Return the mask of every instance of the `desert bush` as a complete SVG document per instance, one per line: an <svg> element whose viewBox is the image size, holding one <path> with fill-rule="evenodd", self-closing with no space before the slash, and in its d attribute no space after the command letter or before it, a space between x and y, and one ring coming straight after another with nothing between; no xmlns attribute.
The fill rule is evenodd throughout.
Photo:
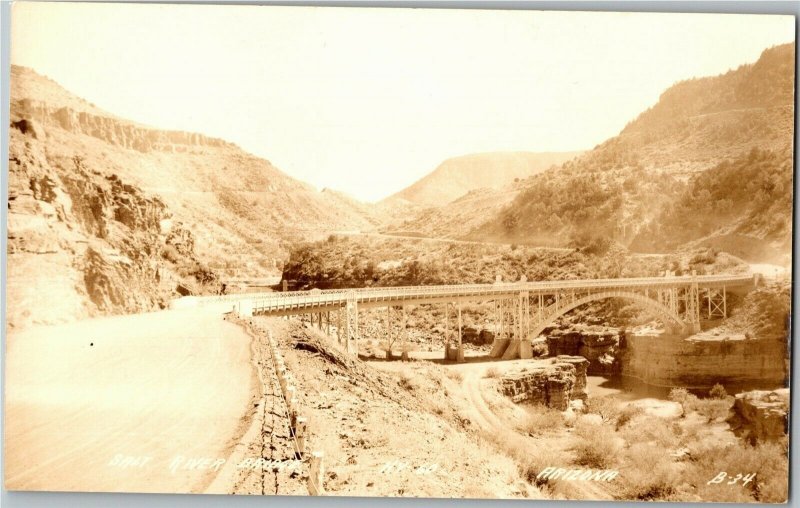
<svg viewBox="0 0 800 508"><path fill-rule="evenodd" d="M462 372L451 369L447 369L445 374L447 378L460 383L461 382L463 381L463 373L460 373Z"/></svg>
<svg viewBox="0 0 800 508"><path fill-rule="evenodd" d="M524 431L531 435L539 435L544 433L562 428L564 425L564 416L562 412L556 409L553 409L543 405L536 405L531 407L527 408L528 417L524 425Z"/></svg>
<svg viewBox="0 0 800 508"><path fill-rule="evenodd" d="M616 424L618 418L621 412L621 403L617 398L609 396L604 396L606 397L588 398L586 405L586 409L587 413L599 415L604 422Z"/></svg>
<svg viewBox="0 0 800 508"><path fill-rule="evenodd" d="M726 390L722 384L716 383L709 392L709 396L714 399L726 399L728 395Z"/></svg>
<svg viewBox="0 0 800 508"><path fill-rule="evenodd" d="M670 390L669 397L670 400L681 404L685 401L689 394L688 390L684 388L674 388Z"/></svg>
<svg viewBox="0 0 800 508"><path fill-rule="evenodd" d="M698 397L688 392L685 397L680 402L684 416L687 415L696 410L699 403Z"/></svg>
<svg viewBox="0 0 800 508"><path fill-rule="evenodd" d="M706 418L708 422L713 422L727 417L732 406L734 398L732 396L724 399L697 399L694 405L694 410Z"/></svg>
<svg viewBox="0 0 800 508"><path fill-rule="evenodd" d="M616 422L617 430L621 427L625 425L631 420L637 416L644 414L644 410L639 406L628 404L621 410Z"/></svg>
<svg viewBox="0 0 800 508"><path fill-rule="evenodd" d="M649 442L641 442L631 446L625 453L625 463L621 470L621 476L624 480L621 484L622 498L633 500L666 500L674 492L675 488L680 482L680 469L665 449L655 443Z"/></svg>
<svg viewBox="0 0 800 508"><path fill-rule="evenodd" d="M419 388L419 384L414 375L404 371L399 374L398 385L406 390L410 391L414 391Z"/></svg>
<svg viewBox="0 0 800 508"><path fill-rule="evenodd" d="M491 367L486 370L484 377L489 378L498 378L500 375L499 369L495 367Z"/></svg>
<svg viewBox="0 0 800 508"><path fill-rule="evenodd" d="M655 443L663 450L674 448L679 442L672 425L664 419L657 417L643 414L634 417L625 425L621 428L620 433L627 444L648 443Z"/></svg>
<svg viewBox="0 0 800 508"><path fill-rule="evenodd" d="M777 442L763 443L753 446L740 442L734 444L706 447L703 454L693 455L691 475L699 481L698 493L706 500L715 501L729 501L737 492L734 486L742 493L746 494L749 501L753 500L768 503L779 503L786 502L788 495L788 470L789 466L788 439ZM744 487L741 480L736 485L718 484L707 485L708 481L715 477L722 470L732 477L741 474L755 473L754 480Z"/></svg>
<svg viewBox="0 0 800 508"><path fill-rule="evenodd" d="M608 468L615 463L620 446L616 435L612 427L605 423L597 422L584 416L577 420L575 426L575 434L578 439L574 449L576 453L576 462L581 465L594 468Z"/></svg>
<svg viewBox="0 0 800 508"><path fill-rule="evenodd" d="M529 449L527 454L518 454L518 459L520 466L520 474L530 483L540 488L544 487L551 486L554 482L545 478L536 478L539 474L548 467L560 467L569 463L568 458L564 452L554 448L541 446L533 449Z"/></svg>

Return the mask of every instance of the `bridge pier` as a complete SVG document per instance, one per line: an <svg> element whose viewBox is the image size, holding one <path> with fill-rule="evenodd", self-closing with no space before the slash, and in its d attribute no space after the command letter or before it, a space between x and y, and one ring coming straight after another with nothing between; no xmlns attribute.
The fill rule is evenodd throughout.
<svg viewBox="0 0 800 508"><path fill-rule="evenodd" d="M358 341L359 337L358 320L358 303L354 291L350 291L347 296L345 308L346 317L345 322L345 330L344 334L346 342L347 352L356 356L358 355Z"/></svg>
<svg viewBox="0 0 800 508"><path fill-rule="evenodd" d="M401 334L401 358L404 362L409 360L409 347L407 343L407 337L408 333L407 328L407 314L405 306L401 306L402 317Z"/></svg>
<svg viewBox="0 0 800 508"><path fill-rule="evenodd" d="M454 345L452 344L451 337L451 332L449 328L449 309L451 304L448 301L445 305L445 338L444 359L460 363L464 361L464 350L462 340L462 315L460 302L456 304L457 310L457 328L452 331L457 333L457 338Z"/></svg>
<svg viewBox="0 0 800 508"><path fill-rule="evenodd" d="M331 333L331 322L330 311L326 311L326 335L330 337Z"/></svg>

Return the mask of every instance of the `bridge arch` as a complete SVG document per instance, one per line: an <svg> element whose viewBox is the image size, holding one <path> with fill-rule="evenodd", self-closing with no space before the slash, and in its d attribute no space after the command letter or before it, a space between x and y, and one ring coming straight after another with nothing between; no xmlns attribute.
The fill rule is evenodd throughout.
<svg viewBox="0 0 800 508"><path fill-rule="evenodd" d="M621 290L623 291L603 291L589 294L575 300L567 301L558 305L554 304L544 309L543 318L534 325L528 338L535 339L541 334L543 330L554 323L560 317L577 308L590 302L613 298L617 298L633 302L640 307L653 313L664 321L667 326L671 324L677 327L682 328L686 326L686 322L679 315L663 304L647 296L636 292Z"/></svg>

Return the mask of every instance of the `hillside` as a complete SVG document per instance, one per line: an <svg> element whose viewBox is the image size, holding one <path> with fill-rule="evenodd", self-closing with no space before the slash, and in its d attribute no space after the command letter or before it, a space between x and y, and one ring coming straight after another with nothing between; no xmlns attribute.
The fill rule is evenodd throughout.
<svg viewBox="0 0 800 508"><path fill-rule="evenodd" d="M52 81L27 68L12 66L9 171L9 302L9 322L14 326L22 323L63 321L98 313L148 310L162 304L177 292L217 292L217 278L233 271L254 276L277 273L291 241L320 237L337 230L371 230L377 222L370 207L331 192L319 192L307 184L291 178L265 160L256 157L227 142L195 133L160 130L120 119L71 94ZM34 303L45 293L58 301L44 309Z"/></svg>
<svg viewBox="0 0 800 508"><path fill-rule="evenodd" d="M410 186L387 198L385 202L408 202L422 206L439 206L452 201L472 191L483 188L499 189L517 180L526 178L543 171L554 165L558 165L580 154L582 152L492 152L466 155L445 160L433 171Z"/></svg>
<svg viewBox="0 0 800 508"><path fill-rule="evenodd" d="M465 237L469 238L534 243L545 241L567 245L579 243L590 237L604 237L641 250L664 251L692 241L724 247L755 260L775 260L777 251L786 251L791 233L791 182L794 110L793 102L794 45L788 44L766 49L756 63L743 65L720 76L694 79L678 83L663 93L658 103L635 119L619 134L558 169L545 172L526 181L527 186L514 201ZM702 188L721 178L729 185L741 184L756 176L748 159L755 149L754 160L769 160L771 180L760 187L762 195L754 200L749 192L731 192L725 213L711 219L702 215L716 211L697 201L709 198ZM735 242L722 242L719 237L737 234ZM682 202L683 215L670 212ZM668 231L681 231L679 243Z"/></svg>

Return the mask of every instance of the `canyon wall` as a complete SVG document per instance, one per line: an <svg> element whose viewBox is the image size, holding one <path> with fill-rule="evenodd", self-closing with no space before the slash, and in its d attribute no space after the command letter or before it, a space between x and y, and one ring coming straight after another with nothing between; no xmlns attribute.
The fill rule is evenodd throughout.
<svg viewBox="0 0 800 508"><path fill-rule="evenodd" d="M682 336L663 334L647 335L627 335L620 345L621 361L621 371L623 375L637 378L649 384L693 388L703 388L710 387L717 383L735 385L757 384L762 385L778 385L786 383L786 341L778 339L746 339L742 337L705 339L693 339Z"/></svg>
<svg viewBox="0 0 800 508"><path fill-rule="evenodd" d="M615 375L619 373L619 363L617 359L617 352L619 341L619 330L614 328L590 329L588 327L574 326L566 330L554 329L547 336L547 347L549 356L567 355L572 356L581 356L589 360L588 369L588 375Z"/></svg>

